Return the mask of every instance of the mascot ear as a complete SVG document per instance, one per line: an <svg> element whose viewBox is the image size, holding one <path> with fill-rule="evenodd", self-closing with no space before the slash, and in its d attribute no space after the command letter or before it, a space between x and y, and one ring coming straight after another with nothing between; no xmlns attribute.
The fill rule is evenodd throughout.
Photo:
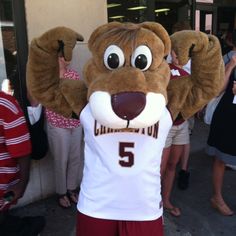
<svg viewBox="0 0 236 236"><path fill-rule="evenodd" d="M149 30L156 34L163 42L165 47L164 53L166 57L169 53L171 48L171 43L170 38L167 32L161 24L154 22L144 22L140 24L140 26Z"/></svg>

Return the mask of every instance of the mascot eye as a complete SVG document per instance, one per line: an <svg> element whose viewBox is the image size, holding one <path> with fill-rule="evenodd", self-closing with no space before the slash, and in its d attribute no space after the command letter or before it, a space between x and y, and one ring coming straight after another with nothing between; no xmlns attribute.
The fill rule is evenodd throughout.
<svg viewBox="0 0 236 236"><path fill-rule="evenodd" d="M124 65L125 60L123 52L118 46L114 45L110 45L106 50L104 54L104 63L106 67L110 70L116 69Z"/></svg>
<svg viewBox="0 0 236 236"><path fill-rule="evenodd" d="M150 50L147 46L143 45L141 45L137 47L133 53L131 58L131 62L132 66L138 68L143 71L147 70L150 66L152 62L152 54Z"/></svg>

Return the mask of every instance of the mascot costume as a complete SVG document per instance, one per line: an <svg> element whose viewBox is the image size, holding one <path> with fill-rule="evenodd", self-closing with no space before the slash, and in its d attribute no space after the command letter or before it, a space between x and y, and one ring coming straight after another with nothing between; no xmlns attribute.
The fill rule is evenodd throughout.
<svg viewBox="0 0 236 236"><path fill-rule="evenodd" d="M160 24L153 22L146 22L138 24L112 22L99 27L92 33L88 43L92 56L84 67L83 74L84 80L79 81L59 79L57 58L59 54L69 61L72 57L72 52L77 40L81 40L82 36L67 27L59 27L53 28L31 42L27 67L27 87L34 98L45 106L67 117L73 117L78 116L84 129L85 152L85 162L78 204L77 235L82 236L147 236L163 236L162 219L163 208L161 196L160 173L160 167L162 152L168 132L177 115L187 119L202 108L210 99L217 95L222 87L224 78L224 65L222 60L220 44L215 36L191 30L177 32L170 36ZM180 64L185 65L191 56L191 75L185 76L177 80L170 80L170 69L165 59L171 48L176 52Z"/></svg>

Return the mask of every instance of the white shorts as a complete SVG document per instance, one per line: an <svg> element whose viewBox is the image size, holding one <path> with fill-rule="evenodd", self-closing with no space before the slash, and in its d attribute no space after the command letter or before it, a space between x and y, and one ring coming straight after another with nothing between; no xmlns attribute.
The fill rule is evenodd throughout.
<svg viewBox="0 0 236 236"><path fill-rule="evenodd" d="M190 140L189 135L189 125L188 121L184 121L182 124L178 125L173 125L170 130L167 137L165 145L165 148L169 147L173 144L174 145L182 145L189 144Z"/></svg>

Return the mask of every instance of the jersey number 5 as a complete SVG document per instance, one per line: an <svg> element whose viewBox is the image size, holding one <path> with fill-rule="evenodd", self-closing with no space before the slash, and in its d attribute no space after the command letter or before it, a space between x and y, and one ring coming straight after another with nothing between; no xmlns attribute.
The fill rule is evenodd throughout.
<svg viewBox="0 0 236 236"><path fill-rule="evenodd" d="M134 143L122 142L120 143L119 144L119 156L122 158L119 160L119 164L123 167L130 167L134 165L134 153L130 151L127 150L127 148L134 148Z"/></svg>

